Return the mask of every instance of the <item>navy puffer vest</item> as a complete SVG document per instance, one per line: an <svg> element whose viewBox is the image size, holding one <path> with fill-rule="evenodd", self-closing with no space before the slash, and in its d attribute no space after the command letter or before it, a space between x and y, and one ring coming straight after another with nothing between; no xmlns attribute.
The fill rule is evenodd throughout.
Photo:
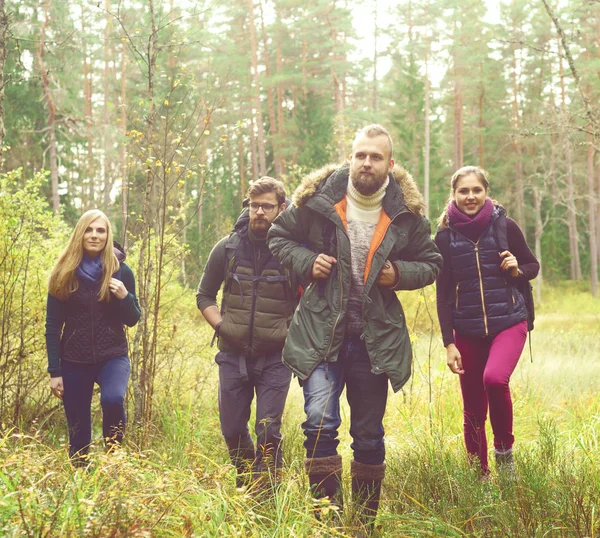
<svg viewBox="0 0 600 538"><path fill-rule="evenodd" d="M456 287L453 311L453 327L458 334L468 337L484 337L490 335L495 335L528 318L525 302L522 296L508 280L505 272L500 269L501 258L499 254L501 250L495 230L498 219L505 218L504 208L496 206L494 210L489 227L475 243L451 227L448 229L452 276Z"/></svg>
<svg viewBox="0 0 600 538"><path fill-rule="evenodd" d="M128 346L119 309L118 299L112 297L109 303L98 300L98 287L92 288L80 281L78 289L70 294L66 303L67 315L61 340L60 349L61 361L95 364L117 357L128 355ZM113 277L120 279L120 268Z"/></svg>

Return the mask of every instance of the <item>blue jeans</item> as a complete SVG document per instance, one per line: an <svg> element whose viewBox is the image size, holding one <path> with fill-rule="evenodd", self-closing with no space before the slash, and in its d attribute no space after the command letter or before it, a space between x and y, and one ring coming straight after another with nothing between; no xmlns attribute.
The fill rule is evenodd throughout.
<svg viewBox="0 0 600 538"><path fill-rule="evenodd" d="M357 337L346 337L336 362L319 364L303 384L306 420L302 425L306 439L304 445L308 458L321 458L336 455L339 442L337 438L340 423L340 397L345 385L347 401L350 407L350 433L353 440L351 446L356 462L374 465L382 464L385 459L384 430L382 423L387 401L388 377L384 374L376 375L371 372L371 364L364 341Z"/></svg>
<svg viewBox="0 0 600 538"><path fill-rule="evenodd" d="M62 372L64 391L63 401L69 430L70 448L70 455L85 454L91 442L91 402L95 382L100 386L101 394L101 405L103 413L103 434L106 444L121 443L126 423L124 400L130 373L130 365L129 358L125 356L111 359L100 364L84 364L72 363L64 361L61 366Z"/></svg>

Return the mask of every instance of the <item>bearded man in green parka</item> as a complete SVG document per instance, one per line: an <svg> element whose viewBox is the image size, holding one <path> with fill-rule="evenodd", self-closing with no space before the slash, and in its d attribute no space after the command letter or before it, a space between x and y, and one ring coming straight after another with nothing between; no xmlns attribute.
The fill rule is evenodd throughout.
<svg viewBox="0 0 600 538"><path fill-rule="evenodd" d="M372 529L379 502L381 484L385 471L385 456L383 420L389 380L394 391L400 390L410 377L412 354L405 318L395 291L418 289L433 283L442 266L442 259L431 237L429 223L423 216L423 202L414 180L403 168L393 165L391 136L381 125L370 125L359 132L354 141L349 165L327 167L309 176L295 192L293 205L275 219L268 233L269 248L284 266L310 284L305 289L290 326L283 354L283 362L300 378L304 390L306 419L303 424L306 454L305 466L315 497L327 496L341 507L341 484L342 460L337 451L340 416L339 398L345 385L351 413L350 428L354 458L351 463L352 492L364 529Z"/></svg>

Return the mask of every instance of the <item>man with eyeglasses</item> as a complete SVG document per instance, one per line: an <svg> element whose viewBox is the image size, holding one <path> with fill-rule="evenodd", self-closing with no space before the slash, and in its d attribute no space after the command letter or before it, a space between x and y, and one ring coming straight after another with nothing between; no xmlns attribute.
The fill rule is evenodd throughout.
<svg viewBox="0 0 600 538"><path fill-rule="evenodd" d="M256 489L260 491L270 481L275 481L282 464L281 441L281 420L292 374L281 360L281 353L296 304L296 279L271 254L266 244L266 236L272 222L286 207L284 185L279 181L269 177L263 177L251 184L248 191L248 207L239 218L232 233L218 242L212 249L196 294L197 305L204 317L215 330L219 351L215 357L219 368L219 405L221 430L237 473L237 487L249 486L257 480ZM248 428L251 404L256 392L255 447ZM224 282L221 308L217 308L216 295Z"/></svg>

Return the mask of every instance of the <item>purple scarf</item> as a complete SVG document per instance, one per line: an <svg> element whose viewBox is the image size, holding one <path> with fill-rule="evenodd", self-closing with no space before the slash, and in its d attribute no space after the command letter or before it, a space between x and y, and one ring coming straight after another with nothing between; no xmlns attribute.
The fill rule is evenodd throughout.
<svg viewBox="0 0 600 538"><path fill-rule="evenodd" d="M101 257L91 258L84 253L82 260L76 271L76 276L82 281L92 288L96 287L101 283L102 277L102 264Z"/></svg>
<svg viewBox="0 0 600 538"><path fill-rule="evenodd" d="M477 241L489 226L493 212L494 206L491 199L487 198L483 206L478 213L473 216L466 215L459 210L454 200L450 202L447 208L447 213L449 222L455 230L472 241Z"/></svg>

